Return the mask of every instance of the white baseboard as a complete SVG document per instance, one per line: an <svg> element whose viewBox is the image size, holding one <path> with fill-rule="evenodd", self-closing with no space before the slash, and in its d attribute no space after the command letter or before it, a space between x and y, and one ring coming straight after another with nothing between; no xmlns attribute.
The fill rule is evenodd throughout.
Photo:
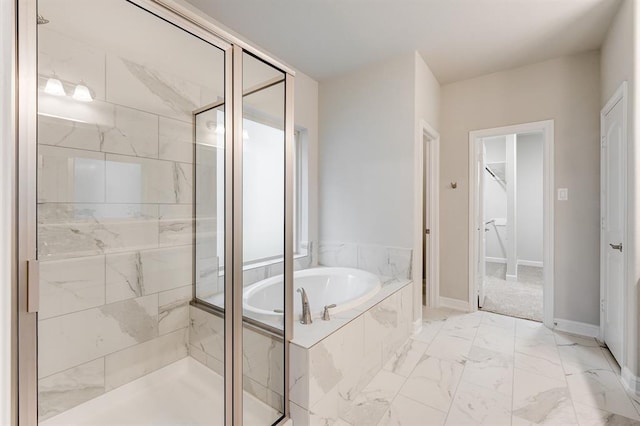
<svg viewBox="0 0 640 426"><path fill-rule="evenodd" d="M418 319L413 322L413 335L415 335L419 334L422 330L423 322L421 319Z"/></svg>
<svg viewBox="0 0 640 426"><path fill-rule="evenodd" d="M640 378L632 373L627 367L623 367L621 373L623 383L626 388L631 392L640 397Z"/></svg>
<svg viewBox="0 0 640 426"><path fill-rule="evenodd" d="M555 324L554 329L560 331L582 336L595 338L599 338L600 330L599 326L586 323L556 318L554 321Z"/></svg>
<svg viewBox="0 0 640 426"><path fill-rule="evenodd" d="M485 256L485 262L498 263L502 264L506 264L507 262L506 258L500 258Z"/></svg>
<svg viewBox="0 0 640 426"><path fill-rule="evenodd" d="M456 299L445 297L439 296L439 307L443 307L462 311L469 312L470 310L468 301L464 301Z"/></svg>
<svg viewBox="0 0 640 426"><path fill-rule="evenodd" d="M543 266L543 262L541 261L520 260L519 260L517 262L519 266L527 266L538 267L542 268Z"/></svg>

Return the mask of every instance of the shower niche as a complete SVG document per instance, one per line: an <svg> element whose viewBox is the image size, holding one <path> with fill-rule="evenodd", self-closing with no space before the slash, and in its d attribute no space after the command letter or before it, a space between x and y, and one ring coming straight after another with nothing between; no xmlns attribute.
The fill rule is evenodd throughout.
<svg viewBox="0 0 640 426"><path fill-rule="evenodd" d="M29 260L38 259L40 302L36 312L20 313L33 322L34 353L22 365L38 374L24 373L21 379L31 383L21 391L21 409L41 425L84 424L277 424L288 415L287 375L292 269L292 75L289 70L207 24L194 24L188 11L166 8L162 1L131 1L31 0L24 3L43 18L20 30L22 43L37 39L37 57L20 69L21 75L31 75L33 93L37 93L37 114L21 119L37 133L36 154L24 166L37 183L32 199L37 216L30 233L34 248ZM282 327L269 326L243 315L242 299L247 269L256 264L267 264L272 273L284 275ZM22 96L21 103L36 99Z"/></svg>

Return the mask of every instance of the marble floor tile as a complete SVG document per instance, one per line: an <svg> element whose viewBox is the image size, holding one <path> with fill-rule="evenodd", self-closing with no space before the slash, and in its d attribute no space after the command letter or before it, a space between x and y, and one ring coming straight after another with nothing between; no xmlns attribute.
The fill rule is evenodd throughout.
<svg viewBox="0 0 640 426"><path fill-rule="evenodd" d="M640 421L640 417L631 400L626 393L616 374L612 371L608 369L604 370L598 369L590 369L586 370L567 373L566 379L573 401L609 412Z"/></svg>
<svg viewBox="0 0 640 426"><path fill-rule="evenodd" d="M433 340L426 352L426 355L442 359L456 361L454 362L462 363L466 360L472 345L472 340L455 335L451 335L448 330L446 331L442 330Z"/></svg>
<svg viewBox="0 0 640 426"><path fill-rule="evenodd" d="M515 341L515 331L511 328L504 328L497 326L482 323L478 328L473 344L476 346L511 355L514 353Z"/></svg>
<svg viewBox="0 0 640 426"><path fill-rule="evenodd" d="M493 351L485 348L473 346L471 350L463 372L462 381L481 386L491 391L505 396L510 398L512 394L513 374L513 357L500 352Z"/></svg>
<svg viewBox="0 0 640 426"><path fill-rule="evenodd" d="M417 334L413 336L413 339L423 342L428 344L432 342L435 337L442 328L445 322L441 320L435 320L437 321L430 322L424 321L422 326L422 330Z"/></svg>
<svg viewBox="0 0 640 426"><path fill-rule="evenodd" d="M452 405L446 420L446 424L451 426L472 425L509 426L511 423L511 396L506 396L500 393L494 392L478 385L465 382L464 378L459 385Z"/></svg>
<svg viewBox="0 0 640 426"><path fill-rule="evenodd" d="M418 340L409 339L407 343L397 350L384 367L385 370L390 371L401 376L408 377L422 357L428 346L427 344Z"/></svg>
<svg viewBox="0 0 640 426"><path fill-rule="evenodd" d="M442 411L448 411L463 370L464 366L461 362L441 359L425 355L413 371L400 391L402 395L424 404Z"/></svg>
<svg viewBox="0 0 640 426"><path fill-rule="evenodd" d="M339 410L340 418L349 423L355 425L373 425L377 424L384 414L390 407L392 402L400 390L406 379L403 377L385 370L381 370L373 379L352 401L347 401L345 405L339 404Z"/></svg>
<svg viewBox="0 0 640 426"><path fill-rule="evenodd" d="M552 360L529 355L524 353L516 352L514 357L515 367L516 368L536 374L558 380L564 380L565 373L561 363L559 360Z"/></svg>
<svg viewBox="0 0 640 426"><path fill-rule="evenodd" d="M387 412L383 416L377 426L403 426L426 425L431 425L436 426L444 424L447 413L435 409L415 401L402 395L398 395Z"/></svg>
<svg viewBox="0 0 640 426"><path fill-rule="evenodd" d="M516 338L515 343L515 352L548 360L555 363L560 363L560 358L557 347L553 341L549 342L545 339L537 339Z"/></svg>
<svg viewBox="0 0 640 426"><path fill-rule="evenodd" d="M496 314L491 312L485 312L482 318L481 323L498 327L513 331L516 325L516 319L505 315Z"/></svg>
<svg viewBox="0 0 640 426"><path fill-rule="evenodd" d="M565 381L554 380L531 373L527 371L515 369L514 374L513 415L512 420L514 425L519 424L562 424L566 425L577 424L575 413L568 388Z"/></svg>
<svg viewBox="0 0 640 426"><path fill-rule="evenodd" d="M640 422L636 420L612 413L587 405L575 402L574 402L577 418L580 426L607 426L611 425L622 426L638 426Z"/></svg>
<svg viewBox="0 0 640 426"><path fill-rule="evenodd" d="M558 346L559 354L563 364L574 364L586 368L602 369L611 370L611 366L605 357L600 347L596 346L583 346L576 344L560 346Z"/></svg>

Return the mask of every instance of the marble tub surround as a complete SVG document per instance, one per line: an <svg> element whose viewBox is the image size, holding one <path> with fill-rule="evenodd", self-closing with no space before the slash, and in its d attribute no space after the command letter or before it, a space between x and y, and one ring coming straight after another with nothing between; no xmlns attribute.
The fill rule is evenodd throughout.
<svg viewBox="0 0 640 426"><path fill-rule="evenodd" d="M322 241L319 243L318 256L318 261L320 265L327 266L334 266L351 267L360 269L371 272L377 275L402 279L411 279L412 249L344 242L334 242Z"/></svg>
<svg viewBox="0 0 640 426"><path fill-rule="evenodd" d="M423 311L423 329L398 349L381 370L368 376L366 383L360 385L350 397L356 406L343 405L330 410L330 401L341 401L340 389L329 392L317 406L317 414L309 415L294 402L292 409L297 425L327 424L376 425L522 425L545 424L568 425L640 425L640 404L634 404L634 396L625 392L617 367L608 350L599 346L596 340L553 331L534 321L506 317L487 312L463 313L446 309L428 310ZM495 336L496 345L488 348L488 336ZM366 356L360 362L362 371L368 365ZM456 345L455 340L467 342Z"/></svg>
<svg viewBox="0 0 640 426"><path fill-rule="evenodd" d="M385 286L387 292L383 298L360 310L358 314L341 323L333 319L327 322L318 320L318 331L326 333L321 340L310 344L305 340L307 326L297 327L294 340L291 345L290 398L292 405L292 417L295 424L332 424L339 421L350 423L362 420L360 424L372 424L367 421L385 412L380 406L364 408L366 401L383 399L395 394L398 382L393 373L383 368L398 357L398 352L412 331L411 316L412 288L406 280L401 284ZM327 328L324 324L335 322L335 329ZM378 375L386 376L374 379ZM306 341L309 347L303 346Z"/></svg>
<svg viewBox="0 0 640 426"><path fill-rule="evenodd" d="M410 280L385 277L380 277L382 282L382 286L381 290L364 303L352 309L335 314L331 314L331 319L327 321L322 320L320 315L312 316L313 324L301 324L298 320L294 318L294 334L291 342L295 345L308 349L328 336L363 314L389 297L412 283ZM300 297L298 293L293 297Z"/></svg>
<svg viewBox="0 0 640 426"><path fill-rule="evenodd" d="M259 332L246 327L243 330L243 384L245 392L261 401L281 413L284 408L283 364L284 348L282 339ZM224 375L224 319L220 316L212 314L194 306L190 306L189 345L189 355L219 375Z"/></svg>
<svg viewBox="0 0 640 426"><path fill-rule="evenodd" d="M189 303L193 284L193 109L220 99L211 75L200 83L186 68L161 66L146 56L135 59L117 55L108 49L87 44L82 40L42 27L39 32L38 177L38 256L41 265L40 304L38 331L39 415L41 420L52 417L86 401L119 388L154 371L188 356ZM47 78L55 73L63 81L83 81L92 92L93 102L77 102L69 96L52 96L43 91ZM206 218L215 225L214 214Z"/></svg>

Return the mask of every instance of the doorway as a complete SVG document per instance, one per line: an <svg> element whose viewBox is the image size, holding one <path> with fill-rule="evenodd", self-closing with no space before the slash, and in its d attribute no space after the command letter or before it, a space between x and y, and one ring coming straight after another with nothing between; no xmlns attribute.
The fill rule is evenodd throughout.
<svg viewBox="0 0 640 426"><path fill-rule="evenodd" d="M439 231L439 145L440 137L437 131L424 121L421 121L416 137L415 154L415 193L414 250L416 254L413 269L413 277L421 276L421 280L416 280L415 305L416 312L421 312L422 306L437 307L439 303ZM421 315L417 315L418 325L421 321Z"/></svg>
<svg viewBox="0 0 640 426"><path fill-rule="evenodd" d="M470 304L471 308L552 324L553 318L552 299L552 258L551 254L553 193L552 186L552 159L553 121L548 121L470 132L470 172L473 177L470 192Z"/></svg>

